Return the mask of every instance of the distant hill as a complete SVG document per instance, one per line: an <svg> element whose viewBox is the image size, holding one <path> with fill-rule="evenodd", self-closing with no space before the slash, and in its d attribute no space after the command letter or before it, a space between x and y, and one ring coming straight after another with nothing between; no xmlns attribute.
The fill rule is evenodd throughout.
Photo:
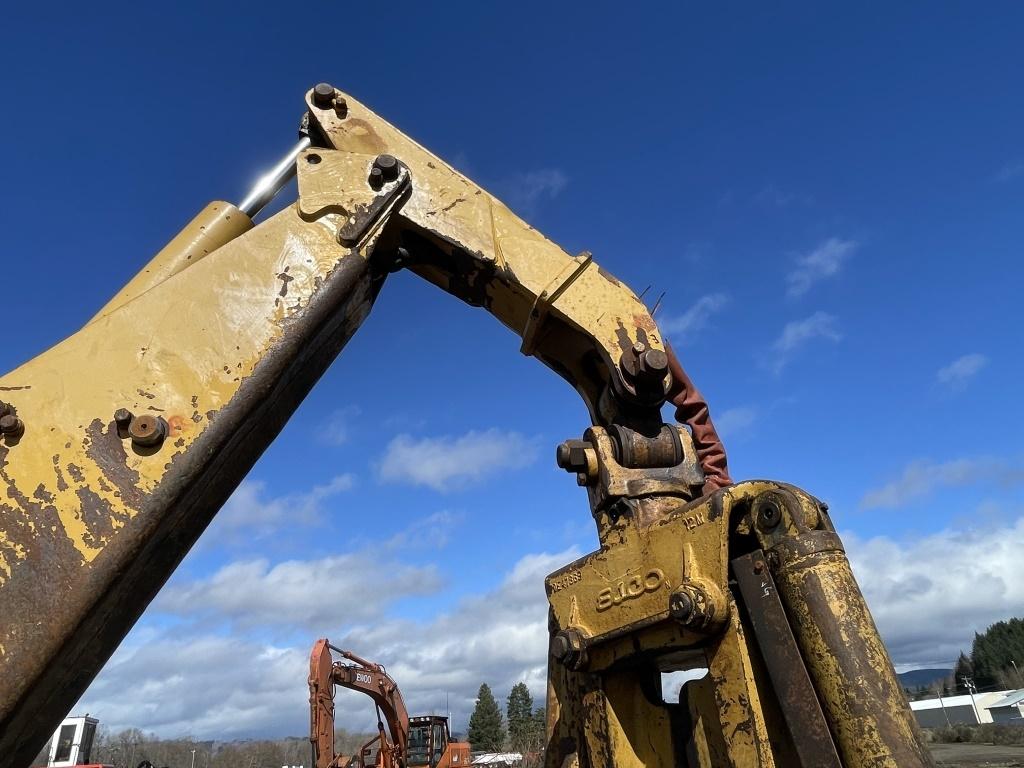
<svg viewBox="0 0 1024 768"><path fill-rule="evenodd" d="M928 686L936 682L940 682L953 673L952 669L931 668L929 669L920 669L904 672L897 675L903 687L912 690L922 686Z"/></svg>

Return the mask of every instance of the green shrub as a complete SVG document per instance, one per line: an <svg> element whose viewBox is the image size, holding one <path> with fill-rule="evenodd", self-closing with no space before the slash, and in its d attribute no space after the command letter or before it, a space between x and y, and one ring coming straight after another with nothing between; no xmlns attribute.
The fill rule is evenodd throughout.
<svg viewBox="0 0 1024 768"><path fill-rule="evenodd" d="M985 723L980 725L958 725L928 729L924 729L925 740L930 742L947 743L961 743L965 742L984 743L998 745L1024 745L1024 725L1014 725Z"/></svg>

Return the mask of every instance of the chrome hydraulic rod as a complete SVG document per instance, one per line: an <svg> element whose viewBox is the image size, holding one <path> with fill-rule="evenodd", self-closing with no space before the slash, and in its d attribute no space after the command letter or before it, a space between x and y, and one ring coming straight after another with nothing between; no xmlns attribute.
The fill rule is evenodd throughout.
<svg viewBox="0 0 1024 768"><path fill-rule="evenodd" d="M254 187L238 206L241 211L252 218L269 203L296 173L295 163L300 153L312 145L309 136L304 136L278 164L266 174L260 178Z"/></svg>

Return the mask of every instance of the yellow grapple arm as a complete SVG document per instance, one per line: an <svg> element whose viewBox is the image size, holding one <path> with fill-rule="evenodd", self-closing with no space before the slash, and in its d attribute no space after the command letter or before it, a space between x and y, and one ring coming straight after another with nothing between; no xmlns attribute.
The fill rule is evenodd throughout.
<svg viewBox="0 0 1024 768"><path fill-rule="evenodd" d="M8 426L0 445L0 754L9 755L16 744L38 745L79 696L208 523L369 312L387 273L406 257L412 270L470 303L483 306L523 337L523 350L540 358L579 389L597 423L655 421L670 378L664 368L628 380L618 363L638 342L653 353L663 352L662 340L647 310L631 291L585 256L571 256L514 215L506 206L350 97L319 99L313 90L306 96L316 145L296 156L299 201L255 227L245 212L225 202L210 205L81 330L0 379L0 400Z"/></svg>
<svg viewBox="0 0 1024 768"><path fill-rule="evenodd" d="M838 749L846 766L928 765L892 669L826 515L808 495L771 483L741 484L701 498L702 472L688 431L661 423L660 408L673 385L663 339L642 301L585 255L571 256L518 218L505 205L349 96L323 84L307 93L306 137L282 167L297 174L299 201L254 227L255 202L210 204L81 330L0 380L0 755L26 765L117 646L199 535L369 312L388 272L404 266L470 304L482 306L522 337L522 351L538 358L575 386L589 409L593 427L559 449L559 461L586 487L603 548L548 578L552 637L547 765L673 765L687 749L694 765L798 765L786 756ZM729 575L734 556L761 557L776 577L789 617L803 617L807 630L789 634L786 659L805 659L818 693L808 715L778 702L770 694L779 669L762 643L763 663L743 632L749 621ZM650 711L652 673L696 653L708 655L711 680L668 714ZM845 680L860 683L856 702L835 687ZM761 525L766 508L779 513L771 528ZM807 563L825 569L806 584ZM755 630L766 617L751 608ZM768 735L781 722L789 736Z"/></svg>

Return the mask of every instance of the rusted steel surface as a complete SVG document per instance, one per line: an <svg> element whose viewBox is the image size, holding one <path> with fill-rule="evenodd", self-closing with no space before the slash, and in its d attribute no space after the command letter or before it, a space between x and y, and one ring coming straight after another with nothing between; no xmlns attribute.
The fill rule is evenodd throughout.
<svg viewBox="0 0 1024 768"><path fill-rule="evenodd" d="M332 673L333 682L338 685L368 695L383 715L390 733L390 742L382 738L381 748L387 752L384 768L390 764L393 768L403 762L408 750L409 716L403 697L396 682L387 673L382 665L365 660L351 651L335 649L343 658L353 661L353 666L335 662Z"/></svg>
<svg viewBox="0 0 1024 768"><path fill-rule="evenodd" d="M310 711L310 739L312 750L313 768L330 768L335 760L334 700L333 689L333 660L327 638L322 638L315 643L310 656L310 669L308 679Z"/></svg>
<svg viewBox="0 0 1024 768"><path fill-rule="evenodd" d="M741 484L689 503L657 518L623 517L603 531L602 548L551 574L545 582L551 609L549 680L549 720L548 767L575 756L584 766L674 766L678 754L690 749L698 766L767 767L775 765L747 643L727 586L727 546L732 508L774 484L760 482ZM673 659L702 658L709 669L708 677L688 689L687 700L673 708L659 704L661 658L672 668ZM686 492L696 466L692 444L683 449L691 464L675 467L677 492ZM678 730L685 725L682 706L691 712L687 732ZM650 483L669 469L651 468ZM688 601L687 611L678 610L683 594ZM611 437L604 436L606 451L612 452ZM595 426L592 438L604 432Z"/></svg>
<svg viewBox="0 0 1024 768"><path fill-rule="evenodd" d="M307 96L311 122L331 146L347 155L373 157L386 153L408 168L414 183L396 218L401 223L381 245L407 252L406 267L468 304L483 307L524 339L523 350L541 360L573 385L587 403L594 425L660 423L659 409L671 384L662 336L647 307L632 290L597 265L588 254L572 256L514 214L506 205L384 120L351 95L335 93L347 106L342 114L310 91ZM642 359L634 358L634 346L643 345Z"/></svg>
<svg viewBox="0 0 1024 768"><path fill-rule="evenodd" d="M334 753L334 687L339 686L365 694L374 702L378 715L378 734L361 747L353 765L363 768L369 764L363 759L371 745L377 744L379 749L374 766L378 768L400 768L429 765L433 768L448 768L467 765L470 749L469 743L451 741L447 718L437 715L410 717L398 686L382 665L367 660L351 651L335 648L324 638L315 643L311 656L309 678L311 717L310 741L313 745L313 768L335 768L339 756ZM419 729L425 730L425 739L419 743L420 753L410 753L410 734ZM333 660L331 650L352 664ZM440 752L440 759L433 759Z"/></svg>
<svg viewBox="0 0 1024 768"><path fill-rule="evenodd" d="M326 230L315 247L316 229L297 237L287 209L263 232L255 231L217 252L79 332L61 345L0 380L3 385L26 385L16 396L17 407L40 427L28 430L17 445L0 445L0 665L0 753L14 765L27 765L107 659L217 511L366 316L382 281L361 255L339 247ZM269 251L274 276L286 269L310 277L303 294L293 290L287 309L276 292L261 295L255 283L240 290L209 271L237 271L238 265ZM121 436L112 415L124 405L166 418L169 433L162 445L142 447ZM93 371L70 388L65 376L77 367L77 356L94 361ZM311 249L322 258L331 253L330 267L314 279L305 260ZM182 317L182 297L194 302L195 315L209 312L209 322ZM225 334L225 322L248 322L246 333ZM255 322L264 296L269 318Z"/></svg>
<svg viewBox="0 0 1024 768"><path fill-rule="evenodd" d="M733 559L731 565L753 632L772 683L773 690L801 766L808 768L843 768L812 684L762 552L758 551Z"/></svg>
<svg viewBox="0 0 1024 768"><path fill-rule="evenodd" d="M575 755L581 765L672 765L672 749L649 753L636 747L637 734L661 744L663 723L649 718L643 729L633 731L634 706L607 690L620 669L629 669L637 691L662 668L654 660L688 660L696 653L706 656L707 677L687 684L688 723L676 719L673 750L684 746L692 764L703 768L801 765L852 768L918 768L932 765L887 656L822 504L794 486L768 481L748 481L726 487L651 520L629 517L605 522L600 549L551 574L545 582L551 610L551 661L549 665L549 767ZM746 613L731 601L727 577L730 545L748 548L753 535L765 550L762 574L773 573L777 595L770 611L756 601L762 583L742 584ZM582 709L579 702L601 700L601 707ZM753 575L753 560L744 561Z"/></svg>
<svg viewBox="0 0 1024 768"><path fill-rule="evenodd" d="M550 752L570 765L655 767L674 763L671 722L657 702L658 658L706 651L709 674L689 703L702 766L774 767L758 673L726 578L732 536L756 535L775 569L778 588L847 768L927 765L915 726L827 516L804 492L764 480L731 485L724 453L702 397L676 362L641 298L583 254L571 256L517 217L506 206L347 95L320 85L307 94L309 130L325 147L298 152L299 202L252 229L214 211L227 243L198 260L187 236L151 276L140 275L83 330L0 380L5 400L0 427L0 616L17 620L0 624L0 753L17 765L32 758L244 475L365 317L387 272L403 265L467 303L485 308L524 339L523 347L577 388L595 427L563 452L562 462L587 489L603 547L547 578L558 666L549 679ZM664 432L659 408L669 395L692 432ZM331 679L347 679L335 664Z"/></svg>
<svg viewBox="0 0 1024 768"><path fill-rule="evenodd" d="M798 644L825 713L845 768L922 768L934 765L889 658L825 508L809 495L789 486L780 486L755 498L750 515Z"/></svg>
<svg viewBox="0 0 1024 768"><path fill-rule="evenodd" d="M235 486L369 310L390 255L404 248L412 269L462 299L485 307L518 333L528 329L534 354L577 386L596 422L660 426L658 407L671 382L659 332L644 304L633 292L586 257L571 257L474 184L352 99L336 92L329 101L309 95L311 126L329 147L304 150L297 160L299 202L255 227L232 206L217 203L199 216L81 331L0 380L17 423L6 427L0 451L0 512L0 614L19 618L0 627L0 751L16 743L29 752L88 683ZM69 374L89 370L69 387Z"/></svg>

